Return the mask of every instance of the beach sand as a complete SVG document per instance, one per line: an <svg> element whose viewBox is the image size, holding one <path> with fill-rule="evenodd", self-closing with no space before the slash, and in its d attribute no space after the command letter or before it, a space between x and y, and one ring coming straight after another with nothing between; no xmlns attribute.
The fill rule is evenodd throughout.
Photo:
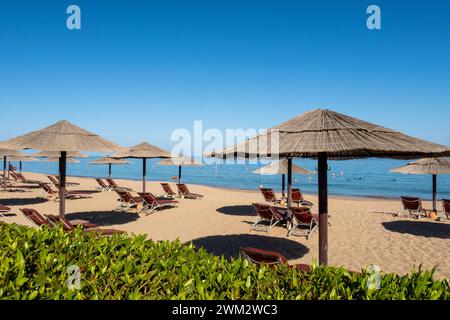
<svg viewBox="0 0 450 320"><path fill-rule="evenodd" d="M67 218L88 220L103 227L114 228L137 234L147 234L152 240L174 240L178 238L183 242L191 242L216 255L237 256L239 247L249 246L281 252L293 263L310 263L318 258L318 231L314 232L308 240L303 237L286 236L286 228L274 227L269 233L250 231L250 226L255 220L255 214L251 202L262 202L262 197L259 191L246 191L221 189L197 185L189 185L190 191L205 195L202 200L179 199L179 207L155 212L149 215L132 213L120 213L111 211L117 206L117 195L113 192L101 192L92 194L92 199L66 200ZM445 218L440 222L434 222L426 218L418 220L406 216L396 217L392 215L400 210L400 201L390 199L338 197L329 196L329 263L357 271L371 264L378 265L383 272L392 272L400 274L410 273L412 268L422 264L426 270L437 266L436 278L450 277L450 257L447 252L450 245L450 221ZM12 207L11 214L6 217L0 217L1 221L33 226L20 212L19 208L30 207L47 214L58 214L58 202L41 200L36 197L43 193L39 190L29 190L25 192L0 192L0 203ZM94 179L88 178L69 177L67 181L80 182L80 186L69 188L89 190L97 186ZM140 191L142 186L140 181L121 180L115 179L118 185ZM159 181L147 183L147 189L155 194L163 194ZM48 181L45 175L33 173L23 173L29 179ZM306 195L305 199L317 204L317 198L313 195ZM424 208L430 208L432 203L425 201ZM316 204L313 208L313 213L318 213ZM174 183L169 183L175 188Z"/></svg>

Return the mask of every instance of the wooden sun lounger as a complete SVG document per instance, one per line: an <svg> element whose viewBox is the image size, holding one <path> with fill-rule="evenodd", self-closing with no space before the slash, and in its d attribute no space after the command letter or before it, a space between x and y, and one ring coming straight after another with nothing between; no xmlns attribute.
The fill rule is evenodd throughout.
<svg viewBox="0 0 450 320"><path fill-rule="evenodd" d="M401 196L401 200L402 204L403 212L407 212L412 216L419 219L422 215L426 217L427 217L427 213L431 210L423 209L421 199L417 197Z"/></svg>
<svg viewBox="0 0 450 320"><path fill-rule="evenodd" d="M308 239L314 230L318 227L319 223L318 215L312 215L310 207L291 207L293 218L293 224L292 228L288 231L288 236L291 235L304 236Z"/></svg>
<svg viewBox="0 0 450 320"><path fill-rule="evenodd" d="M252 204L255 209L257 217L255 223L251 226L251 230L269 232L275 225L282 224L286 222L286 215L282 212L271 206L266 204L256 203Z"/></svg>
<svg viewBox="0 0 450 320"><path fill-rule="evenodd" d="M313 206L313 203L308 201L304 199L303 195L300 190L301 189L295 188L297 189L292 189L292 202L296 204L298 205L296 206Z"/></svg>
<svg viewBox="0 0 450 320"><path fill-rule="evenodd" d="M152 193L145 192L147 193L138 193L138 194L143 200L143 204L142 211L147 212L147 214L149 214L158 209L169 208L175 207L178 203L178 201L166 199L160 199L156 198Z"/></svg>
<svg viewBox="0 0 450 320"><path fill-rule="evenodd" d="M256 264L263 265L267 265L272 267L278 264L283 264L291 268L296 268L302 271L307 272L311 272L311 266L305 264L301 264L289 265L287 259L281 254L277 252L264 250L252 247L243 247L245 248L240 248L240 252L242 257L251 263Z"/></svg>
<svg viewBox="0 0 450 320"><path fill-rule="evenodd" d="M265 201L272 203L278 204L282 201L278 199L277 200L275 193L274 193L272 188L260 188L260 190L263 196Z"/></svg>
<svg viewBox="0 0 450 320"><path fill-rule="evenodd" d="M191 193L186 185L187 184L176 184L179 192L179 194L182 198L195 199L200 199L204 197L203 195L195 193Z"/></svg>
<svg viewBox="0 0 450 320"><path fill-rule="evenodd" d="M130 192L120 189L116 189L114 190L119 196L119 200L118 198L119 203L118 207L116 207L113 211L123 212L127 212L133 210L137 210L139 205L143 203L143 199L140 197L136 197L132 196Z"/></svg>
<svg viewBox="0 0 450 320"><path fill-rule="evenodd" d="M59 183L60 185L59 178L60 177L55 176L47 175L48 178L52 183L55 187L59 189ZM71 182L66 181L66 187L71 186L75 186L80 185L79 183Z"/></svg>
<svg viewBox="0 0 450 320"><path fill-rule="evenodd" d="M119 187L113 179L111 179L107 178L106 180L112 190L115 190L120 189L118 190L132 191L132 189L123 187Z"/></svg>
<svg viewBox="0 0 450 320"><path fill-rule="evenodd" d="M446 215L447 219L450 219L450 199L442 199L443 209L443 213Z"/></svg>
<svg viewBox="0 0 450 320"><path fill-rule="evenodd" d="M83 230L85 232L90 233L97 234L101 236L109 236L111 235L124 233L126 232L114 229L106 229L100 228L96 225L87 221L79 220L68 220L68 219L53 215L46 215L42 216L39 212L34 209L25 208L21 208L21 210L26 217L36 225L40 227L47 226L51 228L57 227L55 226L61 223L63 230L69 232L75 230L79 225Z"/></svg>
<svg viewBox="0 0 450 320"><path fill-rule="evenodd" d="M97 225L90 223L81 225L85 233L93 233L98 234L102 236L110 236L116 234L122 234L126 232L115 229L110 229L98 228ZM59 216L51 215L45 215L49 223L54 227L61 223L64 230L69 232L75 230L76 226L70 221L65 218Z"/></svg>
<svg viewBox="0 0 450 320"><path fill-rule="evenodd" d="M27 218L32 222L39 227L41 227L45 225L52 227L47 219L36 210L35 209L27 208L21 208L20 210L24 215ZM73 220L71 221L72 225L76 226L80 225L84 227L95 226L94 224L90 224L88 221L82 220Z"/></svg>
<svg viewBox="0 0 450 320"><path fill-rule="evenodd" d="M165 193L166 198L167 197L174 198L176 195L174 191L172 189L168 183L161 183L161 185Z"/></svg>
<svg viewBox="0 0 450 320"><path fill-rule="evenodd" d="M11 209L9 209L11 208L0 204L0 216L5 217L4 215L5 213L9 213Z"/></svg>
<svg viewBox="0 0 450 320"><path fill-rule="evenodd" d="M56 201L59 197L59 191L53 190L48 184L44 183L39 183L39 185L42 189L44 192L44 198ZM65 189L65 198L68 199L77 199L90 198L89 193L89 192L76 191L70 190Z"/></svg>
<svg viewBox="0 0 450 320"><path fill-rule="evenodd" d="M104 191L108 191L112 189L107 185L105 183L101 178L95 178L96 181L99 186L95 188L95 190Z"/></svg>

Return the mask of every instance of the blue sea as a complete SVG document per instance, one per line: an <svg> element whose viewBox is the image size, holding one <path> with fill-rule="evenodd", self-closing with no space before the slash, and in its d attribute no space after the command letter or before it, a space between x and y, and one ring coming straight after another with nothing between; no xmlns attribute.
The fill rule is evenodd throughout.
<svg viewBox="0 0 450 320"><path fill-rule="evenodd" d="M396 198L402 195L418 196L424 199L431 199L432 179L430 175L408 175L388 172L392 168L401 166L409 162L404 160L380 159L360 159L362 160L329 161L329 194L353 196L366 196ZM260 185L273 188L277 191L281 191L281 176L273 175L256 175L251 172L266 164L233 163L235 164L215 164L196 167L182 167L182 181L186 183L207 185L216 187L257 190ZM87 177L106 177L108 173L108 166L92 165L88 163L96 158L92 158L80 159L80 163L68 164L68 175ZM158 165L159 159L152 159L147 161L147 180L171 181L173 177L178 175L178 167ZM127 159L132 163L128 165L113 165L112 172L113 178L141 180L142 172L142 160L136 159ZM298 187L305 193L317 193L317 175L293 175L293 187ZM58 164L38 161L23 163L23 170L49 174L58 174ZM450 198L450 175L440 175L437 180L438 192L438 199L445 198ZM295 159L294 163L312 171L316 169L317 162L309 159ZM14 166L18 167L18 163L13 163Z"/></svg>

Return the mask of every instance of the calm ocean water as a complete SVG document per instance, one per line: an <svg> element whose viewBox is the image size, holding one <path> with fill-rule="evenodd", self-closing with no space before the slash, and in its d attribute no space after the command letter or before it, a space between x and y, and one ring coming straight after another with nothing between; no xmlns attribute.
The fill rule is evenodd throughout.
<svg viewBox="0 0 450 320"><path fill-rule="evenodd" d="M419 196L425 199L431 199L431 175L407 175L396 173L390 173L389 169L406 164L409 161L385 159L361 159L363 160L329 161L329 193L339 195L387 197L394 198L403 195ZM200 184L219 187L255 190L261 185L281 191L281 176L273 175L258 175L250 173L264 164L213 164L199 167L183 167L182 178L184 183ZM89 165L89 162L97 158L81 159L79 164L68 164L68 175L92 177L107 177L108 166ZM178 175L178 167L158 165L159 159L148 160L148 180L161 180L170 181L172 177ZM112 168L114 178L132 179L140 180L142 173L142 161L137 159L128 159L132 163L128 165L117 165ZM317 193L317 175L294 175L294 186L299 188L306 193ZM58 168L57 163L37 162L23 162L23 170L28 171L51 174L57 174ZM450 198L450 175L439 175L438 180L438 198ZM313 171L316 167L316 161L307 159L296 159L294 163ZM17 168L19 163L13 163Z"/></svg>

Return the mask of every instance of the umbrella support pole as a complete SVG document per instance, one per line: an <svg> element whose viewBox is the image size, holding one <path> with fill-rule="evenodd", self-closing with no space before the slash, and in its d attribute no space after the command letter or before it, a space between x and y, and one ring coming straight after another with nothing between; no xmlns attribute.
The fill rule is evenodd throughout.
<svg viewBox="0 0 450 320"><path fill-rule="evenodd" d="M112 166L110 162L109 167L109 179L111 179L112 175Z"/></svg>
<svg viewBox="0 0 450 320"><path fill-rule="evenodd" d="M437 212L437 208L436 204L437 200L437 176L438 175L434 174L432 176L432 181L433 193L432 197L433 205L433 212Z"/></svg>
<svg viewBox="0 0 450 320"><path fill-rule="evenodd" d="M3 179L6 183L6 164L7 158L5 155L3 158Z"/></svg>
<svg viewBox="0 0 450 320"><path fill-rule="evenodd" d="M67 152L63 151L62 151L60 155L59 164L59 213L60 217L64 217L65 213L65 198L66 176L66 164Z"/></svg>
<svg viewBox="0 0 450 320"><path fill-rule="evenodd" d="M146 163L146 158L143 158L143 193L147 192L146 191L146 176L147 172Z"/></svg>
<svg viewBox="0 0 450 320"><path fill-rule="evenodd" d="M285 196L285 174L282 174L282 197L284 200Z"/></svg>
<svg viewBox="0 0 450 320"><path fill-rule="evenodd" d="M287 169L287 173L288 177L287 182L288 186L287 187L287 194L288 222L288 229L290 230L292 226L292 213L291 209L292 199L292 158L288 158Z"/></svg>
<svg viewBox="0 0 450 320"><path fill-rule="evenodd" d="M319 265L328 265L328 201L327 178L328 171L327 158L327 153L318 153L318 179L319 209Z"/></svg>
<svg viewBox="0 0 450 320"><path fill-rule="evenodd" d="M182 183L181 182L182 167L180 164L178 171L178 184Z"/></svg>

